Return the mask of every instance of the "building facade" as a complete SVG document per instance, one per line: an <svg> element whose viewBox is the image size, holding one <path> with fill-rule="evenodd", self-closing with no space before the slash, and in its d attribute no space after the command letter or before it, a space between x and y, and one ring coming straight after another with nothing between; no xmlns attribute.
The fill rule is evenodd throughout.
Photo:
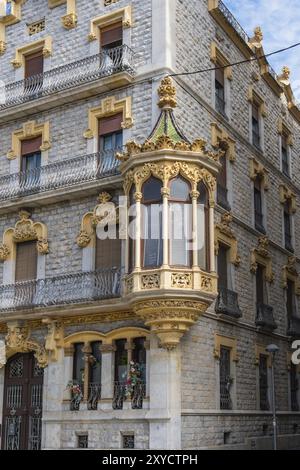
<svg viewBox="0 0 300 470"><path fill-rule="evenodd" d="M300 410L299 367L291 362L293 340L300 338L299 273L300 113L290 83L290 71L286 66L278 76L264 57L262 29L257 28L249 38L221 0L10 0L0 2L0 66L2 83L0 105L0 338L5 346L1 348L0 389L1 443L3 449L135 448L139 449L270 448L272 425L271 358L265 347L272 342L280 347L275 359L276 398L280 447L300 446ZM186 230L182 237L176 237L175 210L184 214L187 207ZM146 236L154 224L158 235L152 238ZM152 209L159 206L159 216L154 223ZM237 66L229 65L246 59L250 62ZM116 238L106 236L114 226Z"/></svg>

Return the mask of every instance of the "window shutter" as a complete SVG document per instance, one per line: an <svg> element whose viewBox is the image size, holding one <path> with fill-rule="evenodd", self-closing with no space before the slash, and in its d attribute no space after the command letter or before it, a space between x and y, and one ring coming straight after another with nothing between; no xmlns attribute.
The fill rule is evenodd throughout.
<svg viewBox="0 0 300 470"><path fill-rule="evenodd" d="M25 56L25 78L28 78L43 73L43 56L41 51L39 51L39 52Z"/></svg>
<svg viewBox="0 0 300 470"><path fill-rule="evenodd" d="M28 241L30 242L17 243L16 247L17 249L16 262L15 277L15 281L18 282L30 280L35 280L37 276L37 254L36 241Z"/></svg>
<svg viewBox="0 0 300 470"><path fill-rule="evenodd" d="M95 265L96 269L103 269L120 268L121 264L121 240L117 239L108 239L102 240L97 237L96 240L96 256Z"/></svg>
<svg viewBox="0 0 300 470"><path fill-rule="evenodd" d="M21 142L21 155L24 156L28 154L31 154L36 152L40 152L40 148L42 144L42 136L39 136L33 139L25 140Z"/></svg>
<svg viewBox="0 0 300 470"><path fill-rule="evenodd" d="M124 114L120 113L109 117L100 119L99 122L99 136L101 136L122 130L123 115Z"/></svg>
<svg viewBox="0 0 300 470"><path fill-rule="evenodd" d="M116 43L114 42L122 41L123 37L123 30L122 23L120 22L100 29L100 35L101 47L108 46L111 44Z"/></svg>
<svg viewBox="0 0 300 470"><path fill-rule="evenodd" d="M222 68L220 69L216 69L215 72L215 77L216 81L218 81L220 85L222 85L224 88L225 84L224 69ZM220 67L220 64L217 64L217 67Z"/></svg>

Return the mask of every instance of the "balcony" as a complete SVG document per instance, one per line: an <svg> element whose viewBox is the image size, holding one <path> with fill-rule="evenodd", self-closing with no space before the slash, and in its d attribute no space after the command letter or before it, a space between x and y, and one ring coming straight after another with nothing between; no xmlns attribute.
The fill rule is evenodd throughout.
<svg viewBox="0 0 300 470"><path fill-rule="evenodd" d="M73 186L84 183L96 181L118 174L118 169L119 163L114 154L121 149L108 150L97 153L75 157L70 159L62 160L37 168L24 172L17 173L0 177L0 200L11 200L45 192Z"/></svg>
<svg viewBox="0 0 300 470"><path fill-rule="evenodd" d="M238 304L238 294L235 292L225 288L220 288L219 293L216 304L216 313L226 315L235 318L241 318L242 314Z"/></svg>
<svg viewBox="0 0 300 470"><path fill-rule="evenodd" d="M69 304L75 304L116 298L120 297L121 285L121 273L120 269L115 268L107 270L99 270L92 272L85 272L61 275L56 277L49 278L30 281L19 282L14 284L0 286L0 312L5 312L46 307Z"/></svg>
<svg viewBox="0 0 300 470"><path fill-rule="evenodd" d="M249 45L249 38L247 34L239 23L230 11L226 6L221 0L208 0L208 11L216 21L228 35L234 43L239 49L247 59L252 58L253 53Z"/></svg>
<svg viewBox="0 0 300 470"><path fill-rule="evenodd" d="M287 333L289 337L290 336L294 338L300 338L300 317L294 316L296 315L291 315L288 320L288 329Z"/></svg>
<svg viewBox="0 0 300 470"><path fill-rule="evenodd" d="M270 306L265 304L258 304L257 307L256 326L266 330L272 331L276 329L277 329L277 325L275 322L273 312L273 307Z"/></svg>
<svg viewBox="0 0 300 470"><path fill-rule="evenodd" d="M10 109L24 105L35 106L32 102L45 100L44 106L39 104L38 110L49 109L51 100L51 96L59 97L59 103L71 102L74 98L74 93L68 93L68 90L77 89L79 96L84 97L94 95L99 93L99 79L103 79L103 91L110 89L116 88L130 82L135 72L134 63L134 53L128 46L124 45L111 49L103 50L98 54L64 65L34 76L15 82L6 85L3 91L4 95L0 103L0 118L12 113ZM90 85L83 91L78 90L85 85ZM112 82L111 76L115 76Z"/></svg>

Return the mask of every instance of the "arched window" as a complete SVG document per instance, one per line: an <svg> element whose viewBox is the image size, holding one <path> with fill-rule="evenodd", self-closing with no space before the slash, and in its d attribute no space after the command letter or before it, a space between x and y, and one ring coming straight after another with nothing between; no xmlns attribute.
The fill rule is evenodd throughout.
<svg viewBox="0 0 300 470"><path fill-rule="evenodd" d="M161 192L162 186L162 182L156 178L150 177L144 184L142 190L143 197L142 204L143 204L141 216L142 230L141 236L142 244L142 262L144 268L153 268L161 266L163 257L162 226L162 196Z"/></svg>
<svg viewBox="0 0 300 470"><path fill-rule="evenodd" d="M169 216L170 244L170 265L175 266L181 266L190 267L192 262L192 208L190 196L190 191L191 189L189 183L181 177L177 177L171 181L170 185Z"/></svg>
<svg viewBox="0 0 300 470"><path fill-rule="evenodd" d="M207 271L209 270L209 211L209 197L207 188L203 182L200 182L197 189L199 193L198 204L197 209L197 218L198 252L198 263L200 268Z"/></svg>

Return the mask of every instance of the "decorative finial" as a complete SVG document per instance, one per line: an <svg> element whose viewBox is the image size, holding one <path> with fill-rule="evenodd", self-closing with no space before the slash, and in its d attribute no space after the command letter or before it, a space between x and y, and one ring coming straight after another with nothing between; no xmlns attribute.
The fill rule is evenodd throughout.
<svg viewBox="0 0 300 470"><path fill-rule="evenodd" d="M98 201L100 204L104 204L108 202L112 199L112 197L109 193L105 192L103 192L99 195L98 200Z"/></svg>
<svg viewBox="0 0 300 470"><path fill-rule="evenodd" d="M177 106L176 95L176 89L170 76L163 78L160 85L160 86L158 90L158 94L160 98L158 105L158 106L162 108L167 107L174 108Z"/></svg>
<svg viewBox="0 0 300 470"><path fill-rule="evenodd" d="M279 82L283 84L284 85L290 85L290 79L291 71L289 67L288 66L284 66L282 70L282 74L278 77Z"/></svg>
<svg viewBox="0 0 300 470"><path fill-rule="evenodd" d="M254 30L254 36L257 42L262 42L263 40L263 34L262 30L260 26L257 26Z"/></svg>
<svg viewBox="0 0 300 470"><path fill-rule="evenodd" d="M30 218L31 214L31 213L26 210L25 211L24 209L19 211L18 215L21 221L22 220L28 220Z"/></svg>

